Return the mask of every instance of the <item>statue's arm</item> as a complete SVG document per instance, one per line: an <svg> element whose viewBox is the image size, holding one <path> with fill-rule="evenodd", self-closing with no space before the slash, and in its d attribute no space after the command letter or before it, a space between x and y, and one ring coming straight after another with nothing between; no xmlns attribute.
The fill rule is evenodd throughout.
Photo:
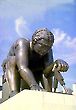
<svg viewBox="0 0 76 110"><path fill-rule="evenodd" d="M43 74L44 86L46 90L47 91L51 92L52 90L52 77L53 73L52 75L53 71L52 73L53 63L53 54L52 49L50 49L48 54L46 55L44 60L45 68L43 71Z"/></svg>
<svg viewBox="0 0 76 110"><path fill-rule="evenodd" d="M43 72L46 78L47 77L52 73L53 73L52 68L53 70L54 63L51 64L45 68Z"/></svg>
<svg viewBox="0 0 76 110"><path fill-rule="evenodd" d="M62 85L66 93L67 92L68 92L67 88L65 86L65 82L63 77L60 72L66 72L67 71L69 67L68 63L63 60L59 59L57 59L54 63L54 65L52 70L54 73L54 91L55 93L58 83L58 82Z"/></svg>
<svg viewBox="0 0 76 110"><path fill-rule="evenodd" d="M48 81L52 82L49 80L51 76L54 76L54 90L55 92L58 85L58 81L65 89L65 84L64 79L60 72L66 72L67 71L69 67L67 63L64 61L60 59L59 59L55 61L52 60L51 64L50 64L47 66L46 67L43 72L45 77L47 78L48 82L50 82ZM51 83L49 83L49 84L50 84Z"/></svg>
<svg viewBox="0 0 76 110"><path fill-rule="evenodd" d="M45 68L43 72L45 76L46 77L47 77L51 74L53 73L52 70L54 63L53 57L53 53L52 49L50 49L48 54L46 56L44 62L45 60L44 65L45 63Z"/></svg>
<svg viewBox="0 0 76 110"><path fill-rule="evenodd" d="M20 75L28 85L30 88L31 89L35 89L40 90L41 89L38 85L33 74L33 73L29 67L29 56L30 46L30 42L25 39L22 38L18 40L15 46L15 53L16 61L19 73L20 73Z"/></svg>
<svg viewBox="0 0 76 110"><path fill-rule="evenodd" d="M64 60L59 59L57 60L50 65L46 68L45 67L44 73L47 78L48 78L49 75L50 77L50 71L52 71L54 76L54 92L55 92L58 85L58 82L63 86L66 91L65 83L64 79L60 72L66 72L68 70L69 66L68 65Z"/></svg>

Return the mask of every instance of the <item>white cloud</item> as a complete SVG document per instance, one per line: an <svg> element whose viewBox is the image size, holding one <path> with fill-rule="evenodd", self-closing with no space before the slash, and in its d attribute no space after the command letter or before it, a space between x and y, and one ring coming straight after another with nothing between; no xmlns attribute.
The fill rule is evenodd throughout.
<svg viewBox="0 0 76 110"><path fill-rule="evenodd" d="M21 16L15 20L15 29L17 33L20 37L26 37L26 39L29 39L28 36L29 38L29 35L31 32L27 23L23 17Z"/></svg>
<svg viewBox="0 0 76 110"><path fill-rule="evenodd" d="M62 44L62 46L73 49L74 50L76 50L76 37L69 36L68 34L61 30L57 28L56 29L52 29L53 34L54 32L55 41L54 45L59 46Z"/></svg>
<svg viewBox="0 0 76 110"><path fill-rule="evenodd" d="M69 36L68 34L63 31L59 29L53 29L52 32L54 33L55 37L54 50L54 52L56 59L59 58L65 59L70 65L75 64L76 64L76 37Z"/></svg>
<svg viewBox="0 0 76 110"><path fill-rule="evenodd" d="M75 46L76 48L76 37L74 38L73 38L69 36L68 35L66 42L65 40L65 44L69 47L74 49L75 48L76 50Z"/></svg>
<svg viewBox="0 0 76 110"><path fill-rule="evenodd" d="M65 39L66 33L65 33L59 29L55 29L51 30L53 31L55 39L54 45L56 45L60 43Z"/></svg>

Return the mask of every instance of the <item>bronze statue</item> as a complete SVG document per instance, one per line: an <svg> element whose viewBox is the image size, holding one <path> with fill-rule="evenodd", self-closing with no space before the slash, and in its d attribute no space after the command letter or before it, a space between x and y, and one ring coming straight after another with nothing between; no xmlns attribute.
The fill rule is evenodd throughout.
<svg viewBox="0 0 76 110"><path fill-rule="evenodd" d="M58 73L62 71L67 71L68 69L68 64L66 63L62 60L58 60L54 62L53 59L52 47L54 42L54 36L47 28L44 28L36 30L32 37L32 41L31 42L28 40L24 38L21 38L16 41L12 46L4 63L3 64L3 70L4 70L6 74L6 78L9 84L10 90L11 90L10 97L16 94L20 91L20 83L21 79L25 79L24 80L28 86L28 89L35 90L44 91L42 90L46 89L46 91L52 91L52 77L55 76L55 82L56 82L55 86L56 86L54 91L56 91L58 81L60 82L62 86L66 85L64 83L63 77ZM42 87L39 86L39 82L41 82L42 86ZM46 85L46 83L47 84L47 88ZM47 83L46 82L47 80Z"/></svg>

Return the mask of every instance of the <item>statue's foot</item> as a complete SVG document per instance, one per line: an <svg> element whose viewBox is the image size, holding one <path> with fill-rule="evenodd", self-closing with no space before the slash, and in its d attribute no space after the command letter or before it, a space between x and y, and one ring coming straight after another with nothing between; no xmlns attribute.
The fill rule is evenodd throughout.
<svg viewBox="0 0 76 110"><path fill-rule="evenodd" d="M32 90L44 91L46 91L44 89L37 85L33 85L29 88Z"/></svg>

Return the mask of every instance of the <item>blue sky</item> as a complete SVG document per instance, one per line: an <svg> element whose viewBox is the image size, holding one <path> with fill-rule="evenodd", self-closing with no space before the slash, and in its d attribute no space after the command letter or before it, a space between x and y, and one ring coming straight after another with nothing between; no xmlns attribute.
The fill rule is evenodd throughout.
<svg viewBox="0 0 76 110"><path fill-rule="evenodd" d="M63 0L65 1L57 0L37 0L39 1L33 0L0 0L0 65L1 65L4 58L6 58L8 52L10 48L10 47L15 40L21 37L27 38L30 39L32 35L35 30L42 27L46 27L50 30L52 31L55 36L55 42L53 47L53 51L54 59L59 59L57 58L63 59L68 62L69 66L69 69L67 73L63 73L64 79L65 77L66 85L69 86L73 84L71 83L76 83L76 75L75 71L76 65L76 33L75 28L76 30L76 24L75 20L76 16L76 4L75 0ZM0 75L2 75L2 69L0 66Z"/></svg>

